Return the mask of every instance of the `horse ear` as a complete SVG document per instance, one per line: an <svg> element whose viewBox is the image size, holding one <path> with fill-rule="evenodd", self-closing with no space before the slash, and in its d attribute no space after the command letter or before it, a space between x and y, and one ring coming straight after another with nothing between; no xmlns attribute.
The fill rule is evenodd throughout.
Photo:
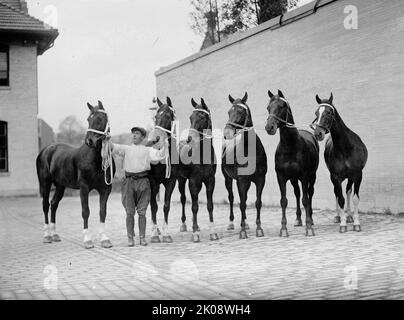
<svg viewBox="0 0 404 320"><path fill-rule="evenodd" d="M90 103L87 103L87 105L90 111L93 112L94 108Z"/></svg>
<svg viewBox="0 0 404 320"><path fill-rule="evenodd" d="M104 109L102 102L98 100L98 106L101 108L99 109Z"/></svg>
<svg viewBox="0 0 404 320"><path fill-rule="evenodd" d="M233 104L235 100L229 93L229 101Z"/></svg>
<svg viewBox="0 0 404 320"><path fill-rule="evenodd" d="M193 98L192 97L191 102L193 107L196 108L197 106L197 104Z"/></svg>
<svg viewBox="0 0 404 320"><path fill-rule="evenodd" d="M166 100L168 106L172 107L172 103L170 97L167 97Z"/></svg>
<svg viewBox="0 0 404 320"><path fill-rule="evenodd" d="M243 98L242 97L242 102L244 105L247 101L248 97L248 93L246 91L245 94Z"/></svg>
<svg viewBox="0 0 404 320"><path fill-rule="evenodd" d="M268 94L270 98L274 97L274 94L269 90L268 89Z"/></svg>
<svg viewBox="0 0 404 320"><path fill-rule="evenodd" d="M285 98L281 90L278 89L278 96L282 98Z"/></svg>
<svg viewBox="0 0 404 320"><path fill-rule="evenodd" d="M333 102L333 94L332 91L329 99L330 104L334 103Z"/></svg>
<svg viewBox="0 0 404 320"><path fill-rule="evenodd" d="M318 93L316 96L316 100L318 104L321 104L322 102L319 96L318 97Z"/></svg>
<svg viewBox="0 0 404 320"><path fill-rule="evenodd" d="M163 104L160 100L161 99L157 98L157 103L160 108Z"/></svg>
<svg viewBox="0 0 404 320"><path fill-rule="evenodd" d="M208 109L208 108L203 98L201 98L201 104L203 108Z"/></svg>

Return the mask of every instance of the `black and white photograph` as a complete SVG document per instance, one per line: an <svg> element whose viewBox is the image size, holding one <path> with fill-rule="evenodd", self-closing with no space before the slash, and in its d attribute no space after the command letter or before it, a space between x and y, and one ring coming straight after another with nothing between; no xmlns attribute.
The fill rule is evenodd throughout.
<svg viewBox="0 0 404 320"><path fill-rule="evenodd" d="M0 0L0 300L117 300L142 301L147 318L173 317L252 316L257 313L253 301L292 300L404 300L404 0Z"/></svg>

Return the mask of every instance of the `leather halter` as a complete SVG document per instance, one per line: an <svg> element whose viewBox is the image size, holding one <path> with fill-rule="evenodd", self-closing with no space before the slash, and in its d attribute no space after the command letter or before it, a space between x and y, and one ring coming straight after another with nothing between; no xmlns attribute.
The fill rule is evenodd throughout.
<svg viewBox="0 0 404 320"><path fill-rule="evenodd" d="M322 119L315 118L310 126L313 130L315 130L317 126L318 127L326 131L326 133L329 133L335 117L335 107L332 105L328 103L323 103L319 104L317 111L323 106L324 107L330 107L332 111L332 116L325 119L326 124L330 124L326 126L319 125L321 124L316 123L316 121L320 121Z"/></svg>
<svg viewBox="0 0 404 320"><path fill-rule="evenodd" d="M290 113L290 107L289 103L285 98L279 97L278 99L282 100L283 101L287 104L287 109L286 120L283 119L275 115L271 114L270 113L267 120L268 122L269 118L273 118L280 122L284 123L287 127L291 128L295 128L295 125L291 123L288 122L289 117Z"/></svg>

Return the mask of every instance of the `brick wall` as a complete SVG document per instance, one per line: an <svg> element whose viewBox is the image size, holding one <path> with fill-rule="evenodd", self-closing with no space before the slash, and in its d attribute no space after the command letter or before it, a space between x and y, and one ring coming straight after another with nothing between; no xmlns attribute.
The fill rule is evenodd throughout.
<svg viewBox="0 0 404 320"><path fill-rule="evenodd" d="M263 129L268 101L267 90L281 89L290 103L296 124L304 127L313 120L316 107L315 94L327 98L333 90L335 105L347 125L361 136L369 151L369 159L365 169L361 193L361 211L404 212L404 206L404 136L402 96L404 80L404 2L400 0L379 1L375 0L341 0L337 1L321 1L317 12L278 28L274 20L199 53L156 72L157 93L160 98L170 96L176 108L181 128L189 127L189 116L192 109L189 99L203 97L213 113L213 127L222 129L227 120L227 112L230 106L227 97L229 93L240 98L247 90L250 96L248 103L251 109L255 126L266 148L269 168L263 199L265 204L278 205L280 196L274 168L274 153L279 140L279 134L270 138ZM335 208L333 189L323 157L324 141L320 151L320 163L314 198L314 206L320 208ZM352 4L358 8L359 26L358 30L345 30L344 25L344 7ZM227 199L222 173L218 169L215 201ZM284 17L284 21L298 13L305 14L313 8L314 2ZM288 196L290 205L294 205L294 197L290 183L288 185ZM249 203L255 201L255 186L249 192ZM205 201L204 191L200 200Z"/></svg>
<svg viewBox="0 0 404 320"><path fill-rule="evenodd" d="M38 138L37 115L38 111L37 94L37 50L36 46L30 45L25 46L15 43L10 46L10 88L0 88L0 119L8 122L9 170L8 174L0 174L0 196L15 195L29 195L38 193L38 183L36 175L35 160L38 153Z"/></svg>

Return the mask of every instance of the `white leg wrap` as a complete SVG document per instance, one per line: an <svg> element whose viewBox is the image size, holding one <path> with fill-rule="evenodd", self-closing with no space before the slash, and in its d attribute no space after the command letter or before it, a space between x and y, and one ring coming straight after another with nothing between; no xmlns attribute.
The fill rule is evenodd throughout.
<svg viewBox="0 0 404 320"><path fill-rule="evenodd" d="M163 231L162 232L163 236L168 236L168 225L169 224L165 223L163 225L163 229L162 227Z"/></svg>
<svg viewBox="0 0 404 320"><path fill-rule="evenodd" d="M152 227L152 237L154 237L158 236L158 230L157 232L158 227L157 224L153 224Z"/></svg>
<svg viewBox="0 0 404 320"><path fill-rule="evenodd" d="M45 224L44 227L44 237L46 237L51 236L50 229L48 224Z"/></svg>
<svg viewBox="0 0 404 320"><path fill-rule="evenodd" d="M360 225L359 216L359 208L358 210L360 199L359 201L359 197L356 195L355 194L353 198L354 212L354 225Z"/></svg>
<svg viewBox="0 0 404 320"><path fill-rule="evenodd" d="M213 222L211 222L209 226L210 232L212 234L216 233L215 232L215 226Z"/></svg>
<svg viewBox="0 0 404 320"><path fill-rule="evenodd" d="M84 242L91 241L92 241L91 236L88 229L83 229L84 241Z"/></svg>
<svg viewBox="0 0 404 320"><path fill-rule="evenodd" d="M339 208L339 216L341 217L341 221L340 226L345 226L347 225L346 221L347 217L347 215L343 208Z"/></svg>
<svg viewBox="0 0 404 320"><path fill-rule="evenodd" d="M53 223L51 223L49 228L50 236L54 236L56 233L56 225Z"/></svg>
<svg viewBox="0 0 404 320"><path fill-rule="evenodd" d="M99 233L100 237L100 241L102 241L109 240L109 239L106 234L106 230L105 223L100 223L100 229Z"/></svg>

